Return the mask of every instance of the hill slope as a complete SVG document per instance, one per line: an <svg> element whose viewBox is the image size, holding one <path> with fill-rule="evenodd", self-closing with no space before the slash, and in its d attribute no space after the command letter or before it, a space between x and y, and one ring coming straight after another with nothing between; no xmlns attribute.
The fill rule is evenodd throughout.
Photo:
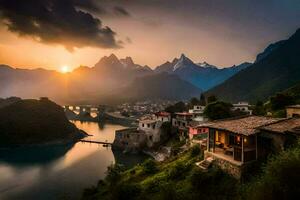
<svg viewBox="0 0 300 200"><path fill-rule="evenodd" d="M1 108L0 109L0 146L23 145L29 145L36 144L38 145L48 143L54 143L69 142L83 137L85 135L71 123L67 119L62 107L48 100L21 100Z"/></svg>
<svg viewBox="0 0 300 200"><path fill-rule="evenodd" d="M153 100L157 99L180 100L186 100L192 97L199 96L201 92L201 90L190 83L179 78L178 76L166 73L157 74L141 77L134 80L130 85L126 87L121 89L118 94L126 94L126 99L131 100Z"/></svg>
<svg viewBox="0 0 300 200"><path fill-rule="evenodd" d="M291 36L288 40L281 42L279 46L260 59L255 63L246 69L241 71L223 83L208 91L207 94L214 94L222 99L233 102L246 100L253 102L257 100L264 100L271 95L277 92L279 92L291 87L300 81L300 60L299 56L300 48L300 29L298 29L295 34Z"/></svg>

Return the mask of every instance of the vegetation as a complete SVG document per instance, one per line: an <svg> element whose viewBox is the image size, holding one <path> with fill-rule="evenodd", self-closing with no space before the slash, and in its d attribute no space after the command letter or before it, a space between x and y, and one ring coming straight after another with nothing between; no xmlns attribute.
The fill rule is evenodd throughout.
<svg viewBox="0 0 300 200"><path fill-rule="evenodd" d="M281 153L277 156L273 156L263 168L263 172L261 176L256 179L252 182L244 186L245 194L245 198L250 200L279 199L293 199L300 196L300 181L300 143L297 146Z"/></svg>
<svg viewBox="0 0 300 200"><path fill-rule="evenodd" d="M83 136L83 135L73 124L69 122L65 115L64 111L62 107L46 99L40 100L20 100L10 104L4 107L0 108L0 146L5 146L35 144L40 144L66 141L71 141Z"/></svg>
<svg viewBox="0 0 300 200"><path fill-rule="evenodd" d="M211 199L213 194L214 198L218 196L224 199L230 199L237 191L236 187L237 181L225 174L217 168L214 168L207 173L200 170L195 164L195 163L203 158L203 153L198 146L194 146L188 151L182 154L178 155L163 163L158 163L148 160L144 163L126 171L121 172L117 183L114 182L114 187L111 192L110 187L111 183L106 179L103 183L101 180L101 185L96 188L92 188L85 190L82 199L160 199L164 200L175 199Z"/></svg>
<svg viewBox="0 0 300 200"><path fill-rule="evenodd" d="M292 148L270 158L258 175L248 182L241 183L225 173L218 168L212 167L206 172L202 171L194 164L203 158L203 153L198 146L193 146L186 152L173 157L162 163L157 163L152 160L148 160L144 163L133 168L125 171L117 165L108 170L108 178L99 182L97 187L93 187L85 190L82 199L92 200L101 199L109 200L114 199L158 199L165 200L173 199L178 200L185 199L243 199L247 200L280 199L292 199L300 195L300 184L299 180L300 176L300 143Z"/></svg>
<svg viewBox="0 0 300 200"><path fill-rule="evenodd" d="M184 104L186 103L179 101L181 102L177 102L177 103L166 108L165 111L170 113L181 112L186 111L187 109L186 105Z"/></svg>
<svg viewBox="0 0 300 200"><path fill-rule="evenodd" d="M270 115L270 114L274 117L286 117L286 106L292 105L295 104L300 100L298 95L293 92L297 91L297 87L293 87L295 88L292 88L287 91L282 92L270 97L268 102L264 103L260 101L259 100L253 108L253 114L256 115Z"/></svg>
<svg viewBox="0 0 300 200"><path fill-rule="evenodd" d="M204 115L210 119L214 120L226 118L231 117L231 109L232 105L228 103L220 101L216 101L216 102L211 103L207 105L204 111Z"/></svg>

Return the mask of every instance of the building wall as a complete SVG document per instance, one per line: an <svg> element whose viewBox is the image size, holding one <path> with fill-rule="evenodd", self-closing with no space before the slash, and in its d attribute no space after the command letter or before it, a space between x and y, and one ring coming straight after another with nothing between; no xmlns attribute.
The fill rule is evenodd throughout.
<svg viewBox="0 0 300 200"><path fill-rule="evenodd" d="M134 152L143 150L144 147L145 149L147 136L146 136L145 132L139 131L138 132L136 128L127 128L129 129L124 129L116 131L115 135L115 139L112 146L113 148L118 150Z"/></svg>
<svg viewBox="0 0 300 200"><path fill-rule="evenodd" d="M287 108L286 110L287 112L287 116L288 118L296 116L300 116L300 108Z"/></svg>
<svg viewBox="0 0 300 200"><path fill-rule="evenodd" d="M156 119L157 121L168 122L170 121L170 115L169 117L165 116L156 116Z"/></svg>

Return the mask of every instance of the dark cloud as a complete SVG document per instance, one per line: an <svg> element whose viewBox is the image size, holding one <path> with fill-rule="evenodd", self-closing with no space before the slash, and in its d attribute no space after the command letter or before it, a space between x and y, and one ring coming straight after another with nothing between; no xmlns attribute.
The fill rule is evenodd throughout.
<svg viewBox="0 0 300 200"><path fill-rule="evenodd" d="M0 15L1 19L11 32L15 32L22 36L29 36L42 43L57 44L64 45L67 49L71 51L75 48L78 48L86 46L91 46L105 48L119 48L120 46L115 37L116 33L108 27L103 26L101 21L88 12L88 10L99 11L101 8L96 5L92 0L29 0L0 0Z"/></svg>
<svg viewBox="0 0 300 200"><path fill-rule="evenodd" d="M114 9L115 14L123 16L130 16L129 12L122 7L118 6L115 6Z"/></svg>

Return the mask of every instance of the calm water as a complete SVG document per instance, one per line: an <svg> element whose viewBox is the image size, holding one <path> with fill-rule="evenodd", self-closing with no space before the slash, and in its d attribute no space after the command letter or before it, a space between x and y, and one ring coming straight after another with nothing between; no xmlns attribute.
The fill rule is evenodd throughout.
<svg viewBox="0 0 300 200"><path fill-rule="evenodd" d="M105 177L105 173L109 165L116 162L129 166L131 166L143 161L145 156L132 155L130 156L114 152L109 148L97 144L77 143L73 145L70 145L33 148L22 148L15 150L0 150L0 200L6 200L15 199L19 200L60 199L79 199L83 189L92 185L96 185L98 180ZM97 123L88 123L74 122L78 128L85 130L88 133L93 135L91 138L95 140L113 142L115 130L125 128L121 126L108 124L102 126Z"/></svg>

